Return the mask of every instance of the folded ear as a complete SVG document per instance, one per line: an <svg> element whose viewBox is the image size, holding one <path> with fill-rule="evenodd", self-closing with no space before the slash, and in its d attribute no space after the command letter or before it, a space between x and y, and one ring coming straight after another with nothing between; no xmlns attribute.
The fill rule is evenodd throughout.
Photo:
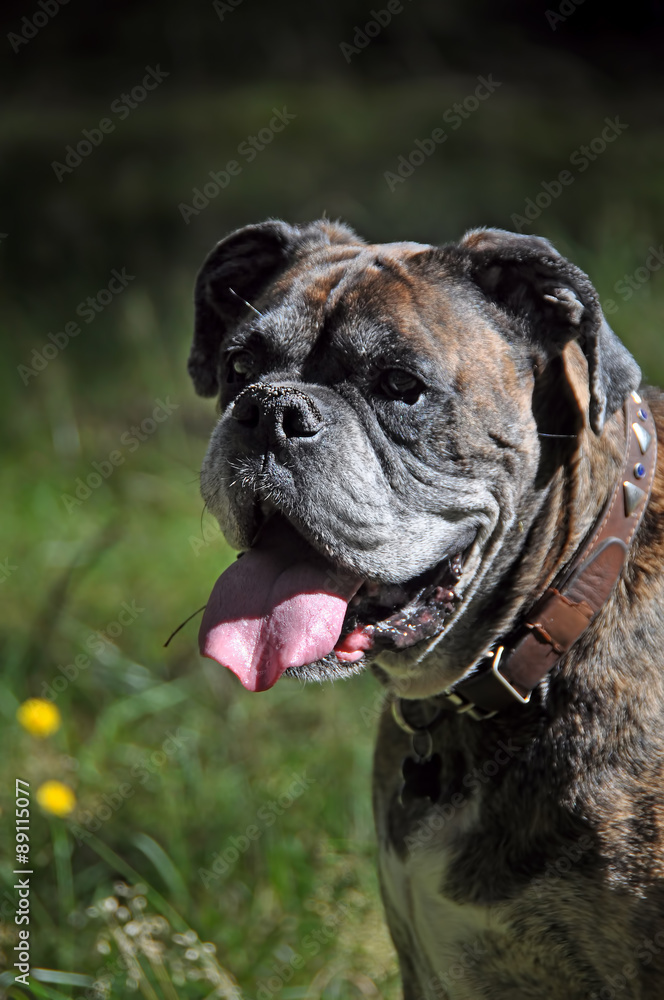
<svg viewBox="0 0 664 1000"><path fill-rule="evenodd" d="M525 322L527 332L548 351L560 351L570 339L577 339L587 360L590 398L589 423L596 434L601 434L606 418L620 408L628 394L638 388L642 373L634 359L610 328L602 312L598 296L588 277L578 268L562 257L546 239L534 236L524 236L497 229L478 229L467 233L459 245L465 254L468 273L487 296Z"/></svg>
<svg viewBox="0 0 664 1000"><path fill-rule="evenodd" d="M254 304L257 298L297 254L322 243L362 243L352 231L343 225L323 220L303 226L292 226L277 220L273 220L239 229L217 244L205 261L197 278L195 289L195 319L194 338L188 362L188 370L198 395L215 396L219 390L219 350L222 339Z"/></svg>

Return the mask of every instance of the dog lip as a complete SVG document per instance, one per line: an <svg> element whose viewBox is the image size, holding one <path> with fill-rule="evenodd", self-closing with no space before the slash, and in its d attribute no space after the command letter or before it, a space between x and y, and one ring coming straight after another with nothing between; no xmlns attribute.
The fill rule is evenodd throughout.
<svg viewBox="0 0 664 1000"><path fill-rule="evenodd" d="M335 651L338 658L345 662L357 662L367 654L387 650L398 651L435 636L442 631L460 599L455 589L461 578L467 549L444 560L418 576L400 585L381 586L372 581L366 581L351 601Z"/></svg>
<svg viewBox="0 0 664 1000"><path fill-rule="evenodd" d="M204 613L199 634L200 652L231 670L249 691L262 691L274 685L286 669L313 662L331 653L340 635L348 603L363 581L363 577L339 571L307 542L283 516L275 515L264 522L254 545L241 560L226 568L214 585Z"/></svg>
<svg viewBox="0 0 664 1000"><path fill-rule="evenodd" d="M279 511L275 504L268 500L255 502L253 509L253 534L248 549L253 548L257 543L266 525Z"/></svg>
<svg viewBox="0 0 664 1000"><path fill-rule="evenodd" d="M464 567L476 540L474 531L471 537L462 538L458 548L418 575L398 583L386 582L377 578L366 578L349 604L340 635L332 654L341 662L351 664L369 660L382 651L399 651L439 635L446 627L461 600L456 589L462 578ZM267 515L264 524L276 516L282 516L306 543L340 573L358 573L355 568L339 560L327 545L321 544L312 530L269 501L261 503L261 512ZM262 525L256 534L259 538Z"/></svg>
<svg viewBox="0 0 664 1000"><path fill-rule="evenodd" d="M270 501L259 501L255 507L255 531L248 549L256 545L267 524L275 518L282 518L313 551L316 556L324 560L332 566L333 570L345 575L351 575L366 578L362 571L350 560L345 561L339 558L338 554L326 543L317 536L315 530L282 507Z"/></svg>
<svg viewBox="0 0 664 1000"><path fill-rule="evenodd" d="M360 666L363 661L368 662L382 651L400 652L420 642L432 639L443 631L461 599L456 589L462 577L464 566L474 544L474 540L416 576L400 583L386 582L376 578L366 578L349 604L339 638L331 654L341 663ZM255 503L255 531L250 548L258 543L267 524L275 518L282 518L313 551L341 574L357 573L356 569L340 561L330 549L318 540L314 532L268 498Z"/></svg>

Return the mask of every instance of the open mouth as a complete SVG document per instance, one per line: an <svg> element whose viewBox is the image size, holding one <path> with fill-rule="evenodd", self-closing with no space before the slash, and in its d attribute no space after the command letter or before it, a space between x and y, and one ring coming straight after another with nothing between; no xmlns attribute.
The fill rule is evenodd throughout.
<svg viewBox="0 0 664 1000"><path fill-rule="evenodd" d="M458 597L454 589L462 574L462 556L460 553L412 579L398 585L380 584L374 581L365 581L350 601L339 639L333 649L339 659L346 662L357 662L368 650L402 650L435 635L443 629L445 621L454 610Z"/></svg>
<svg viewBox="0 0 664 1000"><path fill-rule="evenodd" d="M264 524L254 545L221 575L214 587L204 613L199 636L200 652L232 670L248 690L261 691L272 687L287 669L306 666L332 654L342 663L354 664L383 650L402 650L441 632L458 599L455 590L464 565L461 552L403 584L387 584L363 578L333 564L304 539L283 515L277 513Z"/></svg>

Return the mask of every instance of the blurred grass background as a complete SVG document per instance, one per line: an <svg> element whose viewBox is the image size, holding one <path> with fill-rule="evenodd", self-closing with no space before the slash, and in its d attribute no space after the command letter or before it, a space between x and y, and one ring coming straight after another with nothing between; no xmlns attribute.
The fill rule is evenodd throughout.
<svg viewBox="0 0 664 1000"><path fill-rule="evenodd" d="M121 3L106 11L78 1L63 7L16 53L8 42L0 70L7 95L0 124L2 205L0 218L3 484L0 553L2 643L0 792L3 843L0 944L7 969L0 986L9 997L182 997L313 998L398 997L398 979L378 900L370 803L370 757L380 690L370 677L315 689L284 682L260 698L247 694L229 673L196 655L197 619L162 646L174 627L204 603L214 580L232 557L198 497L197 473L215 417L214 403L196 399L184 370L191 331L191 291L197 268L211 245L234 227L275 215L292 221L341 216L368 239L444 242L482 223L514 229L514 217L566 168L575 179L525 230L545 235L591 275L604 302L614 302L609 319L654 383L664 381L661 272L645 263L664 238L662 82L657 46L663 21L661 3L634 3L626 26L586 3L552 28L545 4L411 3L348 63L339 47L371 18L371 10L346 1L326 9L248 0L220 17L212 4ZM32 986L14 985L14 781L31 782ZM109 113L110 105L157 64L170 75L60 183L50 165ZM236 156L238 145L285 106L296 118L187 225L178 207ZM404 183L390 191L384 175L443 122L442 113L474 92L479 77L491 74L501 84ZM41 740L18 724L15 711L29 697L53 698L63 722L55 734ZM629 126L583 173L570 168L570 156L617 116ZM113 268L135 277L88 325L76 314L77 305L107 286ZM71 787L77 806L64 818L38 807L33 796L48 779ZM20 374L71 320L82 330L37 373ZM75 505L77 485L119 449L124 461ZM5 35L39 9L8 3ZM159 399L173 409L163 423L147 424ZM629 298L618 283L636 274Z"/></svg>

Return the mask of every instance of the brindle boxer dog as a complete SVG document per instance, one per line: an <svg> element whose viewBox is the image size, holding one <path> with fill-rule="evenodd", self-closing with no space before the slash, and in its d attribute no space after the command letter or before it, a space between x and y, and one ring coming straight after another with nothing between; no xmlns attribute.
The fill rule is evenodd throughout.
<svg viewBox="0 0 664 1000"><path fill-rule="evenodd" d="M248 690L265 691L283 675L311 680L349 676L370 666L388 692L376 750L374 796L383 898L408 1000L658 998L664 997L664 647L662 562L664 481L655 470L656 432L664 417L661 393L640 390L640 368L607 325L591 281L543 239L489 229L470 232L457 244L438 247L413 243L368 245L345 226L324 221L299 227L272 221L237 231L216 246L202 268L196 288L196 328L189 369L199 394L220 397L221 413L202 468L202 494L231 545L245 553L216 582L201 625L201 652L233 670Z"/></svg>

